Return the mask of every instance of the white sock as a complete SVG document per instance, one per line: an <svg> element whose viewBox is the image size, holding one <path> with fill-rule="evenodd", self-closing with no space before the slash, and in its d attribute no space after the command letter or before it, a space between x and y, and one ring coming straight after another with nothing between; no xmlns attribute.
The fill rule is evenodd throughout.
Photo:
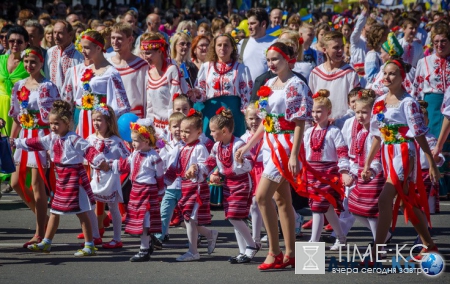
<svg viewBox="0 0 450 284"><path fill-rule="evenodd" d="M319 242L322 230L324 223L324 215L323 213L319 213L313 212L312 214L312 218L313 222L312 225L312 229L310 241L313 242Z"/></svg>
<svg viewBox="0 0 450 284"><path fill-rule="evenodd" d="M255 247L256 247L255 241L254 241L252 237L249 229L243 220L229 219L230 223L234 226L235 230L236 237L238 242L240 253L245 253L246 247L246 246Z"/></svg>
<svg viewBox="0 0 450 284"><path fill-rule="evenodd" d="M93 238L100 238L100 236L98 224L98 220L96 215L94 211L96 210L94 208L93 210L87 211L88 216L90 220L91 224Z"/></svg>
<svg viewBox="0 0 450 284"><path fill-rule="evenodd" d="M207 239L211 239L212 237L212 231L204 226L201 226L197 225L197 229L199 234L206 237Z"/></svg>
<svg viewBox="0 0 450 284"><path fill-rule="evenodd" d="M141 249L145 249L143 250L149 249L150 235L148 233L148 229L144 227L143 229L143 233L140 238L141 240L140 250Z"/></svg>
<svg viewBox="0 0 450 284"><path fill-rule="evenodd" d="M256 201L256 197L254 196L252 200L252 203L250 207L250 211L252 220L252 235L253 239L256 243L260 243L261 235L261 229L263 225L263 222L262 215L259 209L258 205Z"/></svg>
<svg viewBox="0 0 450 284"><path fill-rule="evenodd" d="M186 227L187 235L189 242L189 251L193 254L197 254L198 252L197 248L198 232L197 224L195 220L191 219L188 221L184 220Z"/></svg>
<svg viewBox="0 0 450 284"><path fill-rule="evenodd" d="M431 194L428 198L428 201L430 214L435 214L436 212L436 196L431 196Z"/></svg>
<svg viewBox="0 0 450 284"><path fill-rule="evenodd" d="M378 218L367 218L368 222L369 222L370 228L372 232L374 240L375 240L376 235L376 231L378 222Z"/></svg>
<svg viewBox="0 0 450 284"><path fill-rule="evenodd" d="M119 210L119 206L117 202L113 202L115 203L108 203L108 206L112 217L113 229L114 234L113 239L118 242L122 241L121 240L121 232L122 220L121 215Z"/></svg>
<svg viewBox="0 0 450 284"><path fill-rule="evenodd" d="M339 218L334 210L333 206L330 205L327 212L326 211L325 215L329 223L332 227L333 229L336 233L336 237L340 239L346 237L346 235L344 235L339 221Z"/></svg>

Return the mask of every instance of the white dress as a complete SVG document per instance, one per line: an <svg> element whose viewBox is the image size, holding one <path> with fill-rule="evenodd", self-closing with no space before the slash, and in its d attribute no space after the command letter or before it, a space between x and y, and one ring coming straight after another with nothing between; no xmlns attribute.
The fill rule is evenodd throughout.
<svg viewBox="0 0 450 284"><path fill-rule="evenodd" d="M243 64L237 63L236 61L232 67L224 64L209 62L202 63L202 65L198 73L197 79L194 87L199 90L202 98L197 101L203 101L217 97L224 96L239 96L241 100L241 111L243 112L249 103L251 92L253 87L253 83L249 68Z"/></svg>
<svg viewBox="0 0 450 284"><path fill-rule="evenodd" d="M264 167L264 171L262 176L271 180L280 183L282 176L280 171L272 159L272 148L276 155L278 162L282 163L279 152L284 150L289 157L292 148L288 145L293 142L293 131L288 131L289 136L285 137L281 128L276 121L282 117L287 121L292 123L296 120L311 120L311 114L313 102L311 92L306 84L302 80L293 75L286 83L282 89L274 89L272 86L278 78L276 77L268 80L265 85L272 88L272 93L268 98L268 103L265 108L267 116L260 110L259 116L264 120L267 120L266 116L271 118L273 122L273 130L269 132L267 128L262 148ZM287 165L282 165L283 171L287 171ZM261 107L261 98L258 103ZM285 139L289 137L289 142ZM277 138L279 143L274 139ZM271 145L269 145L269 140Z"/></svg>
<svg viewBox="0 0 450 284"><path fill-rule="evenodd" d="M105 103L113 109L118 119L121 115L130 111L130 106L122 80L116 68L110 65L101 75L95 75L90 79L89 84L92 93L98 101L97 103ZM84 64L80 64L73 69L73 78L67 78L63 89L67 91L62 96L63 99L71 103L74 102L80 112L78 120L78 127L77 132L81 137L85 138L94 133L92 121L92 111L84 107L82 103L84 96L83 82L81 80L86 71L92 70L92 65L86 67ZM77 85L75 86L70 86L74 81Z"/></svg>
<svg viewBox="0 0 450 284"><path fill-rule="evenodd" d="M24 105L19 103L18 94L19 90L25 87L27 79L23 79L15 83L15 84L11 93L11 107L8 115L20 121L21 114L25 112L33 116L37 122L33 127L33 129L26 129L23 125L18 138L25 138L42 137L50 133L49 126L49 115L54 101L60 98L59 92L55 84L47 79L40 83L37 89L29 90L29 97L27 106L24 109ZM22 157L23 153L23 149L17 149L14 153L14 160L16 165L19 165L25 158L26 167L34 168L38 168L37 157L39 156L40 163L43 168L47 168L49 164L47 160L47 153L44 151L25 153L25 156Z"/></svg>
<svg viewBox="0 0 450 284"><path fill-rule="evenodd" d="M67 73L70 68L79 64L83 63L84 57L80 52L76 50L74 44L72 43L62 51L60 47L56 45L48 50L45 59L44 65L44 69L45 77L51 81L58 87L61 94L63 94L63 87Z"/></svg>
<svg viewBox="0 0 450 284"><path fill-rule="evenodd" d="M348 94L351 90L359 85L359 78L357 74L350 65L346 64L337 70L332 72L326 71L323 64L315 68L314 68L309 78L309 87L313 94L317 92L321 89L325 89L330 91L330 99L332 103L332 112L330 118L333 119L337 119L345 115L349 107L347 101Z"/></svg>
<svg viewBox="0 0 450 284"><path fill-rule="evenodd" d="M112 171L104 172L91 168L92 173L91 186L95 199L101 202L123 202L123 198L120 179L120 175L114 174ZM105 139L99 139L95 133L87 137L87 142L100 152L103 153L107 160L117 160L121 158L127 158L130 154L122 139L116 136L112 136Z"/></svg>
<svg viewBox="0 0 450 284"><path fill-rule="evenodd" d="M123 83L131 109L131 112L135 113L139 118L145 118L146 100L146 75L148 71L149 67L147 62L138 57L127 65L116 65L112 62L111 57L108 60L118 71L122 79Z"/></svg>

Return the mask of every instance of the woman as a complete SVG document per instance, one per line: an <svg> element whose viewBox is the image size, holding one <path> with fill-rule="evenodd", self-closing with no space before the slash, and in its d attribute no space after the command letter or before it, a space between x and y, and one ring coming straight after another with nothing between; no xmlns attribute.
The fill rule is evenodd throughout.
<svg viewBox="0 0 450 284"><path fill-rule="evenodd" d="M92 123L92 111L97 104L101 103L105 103L113 108L117 117L130 111L130 105L119 72L104 58L104 39L99 32L93 30L81 33L77 41L76 46L82 47L80 51L86 59L93 64L90 65L80 64L76 66L76 70L67 74L63 87L65 91L62 95L63 100L74 103L76 107L75 114L75 122L78 126L77 133L84 139L95 132Z"/></svg>
<svg viewBox="0 0 450 284"><path fill-rule="evenodd" d="M402 86L402 82L406 77L407 65L400 60L387 61L384 67L384 84L390 90L387 94L378 98L373 105L370 131L374 136L371 149L360 177L369 182L373 174L370 169L370 165L376 154L381 148L381 152L386 182L378 200L379 212L379 221L377 226L374 247L385 242L391 222L393 229L395 228L399 207L402 206L405 213L405 221L411 220L423 243L427 248L423 248L420 254L414 258L419 261L426 252L439 251L433 241L428 230L427 224L430 220L427 196L421 177L421 171L418 152L414 142L414 138L423 151L430 165L429 173L432 182L437 182L439 178L439 173L425 136L428 130L418 102L407 93ZM372 249L372 256L375 257L375 249ZM423 213L420 209L425 208Z"/></svg>
<svg viewBox="0 0 450 284"><path fill-rule="evenodd" d="M367 34L367 45L368 51L365 57L364 67L365 73L365 80L368 84L372 83L375 78L375 76L379 73L382 62L380 54L381 45L387 40L387 36L389 32L387 26L377 24L373 24Z"/></svg>
<svg viewBox="0 0 450 284"><path fill-rule="evenodd" d="M380 58L383 64L380 68L380 70L376 76L372 80L372 82L367 85L366 88L374 90L376 94L380 96L386 94L389 90L383 83L384 69L385 63L389 60L400 59L404 51L402 47L399 43L394 33L389 33L387 40L382 45L380 51ZM411 68L411 69L406 75L406 77L402 84L406 91L411 94L413 85L412 83L414 80L415 68Z"/></svg>
<svg viewBox="0 0 450 284"><path fill-rule="evenodd" d="M28 46L29 38L28 32L21 26L13 26L8 32L6 36L11 54L0 55L0 118L4 119L6 123L5 128L8 134L11 133L11 129L13 121L8 115L10 108L12 88L16 82L29 76L24 67L21 55L22 51ZM0 180L4 181L11 175L0 174Z"/></svg>
<svg viewBox="0 0 450 284"><path fill-rule="evenodd" d="M41 46L44 49L48 49L54 46L55 44L53 36L53 25L47 25L44 29L44 38L42 39Z"/></svg>
<svg viewBox="0 0 450 284"><path fill-rule="evenodd" d="M196 65L190 61L191 55L191 39L190 35L184 32L178 32L172 36L170 50L171 48L171 56L173 60L175 60L176 64L182 73L183 77L184 77L192 88L196 80L198 72L198 69Z"/></svg>
<svg viewBox="0 0 450 284"><path fill-rule="evenodd" d="M245 153L254 147L263 138L264 142L262 148L265 167L256 192L256 198L261 211L268 236L269 246L269 253L263 264L257 268L261 270L285 268L289 265L295 267L294 249L295 241L295 217L289 184L298 187L295 179L299 180L300 165L299 160L300 145L302 144L305 120L311 120L312 102L312 95L306 83L294 75L289 66L289 61L294 55L293 49L282 43L276 42L269 48L266 56L269 67L277 76L269 80L259 91L259 99L258 103L260 114L263 118L263 122L249 142L236 152L236 159L241 159ZM273 204L272 197L276 201L286 248L284 257L279 245L277 213Z"/></svg>
<svg viewBox="0 0 450 284"><path fill-rule="evenodd" d="M428 104L427 110L429 114L429 126L431 133L437 137L441 135L441 131L444 119L441 109L445 93L450 85L450 29L448 25L444 23L439 23L434 25L431 35L431 39L436 53L419 60L416 71L414 82L414 91L413 95L417 98L423 98ZM442 150L446 161L441 169L443 177L440 181L440 195L446 196L449 194L450 180L450 169L449 165L450 159L450 143L445 141L449 141L450 136L440 138L443 142L441 150Z"/></svg>
<svg viewBox="0 0 450 284"><path fill-rule="evenodd" d="M203 131L208 137L210 133L209 126L209 119L215 115L215 111L221 106L231 109L235 122L234 136L241 137L245 132L245 119L243 114L249 102L251 91L253 86L253 82L248 67L238 62L238 53L236 44L231 35L226 34L215 37L208 52L207 62L203 63L199 71L197 80L194 88L188 94L192 101L197 102L202 102L205 104L198 104L194 107L203 113L204 123Z"/></svg>
<svg viewBox="0 0 450 284"><path fill-rule="evenodd" d="M168 10L165 14L165 17L166 23L160 26L159 30L165 33L170 37L175 33L181 18L180 16L175 10L171 9L172 10Z"/></svg>
<svg viewBox="0 0 450 284"><path fill-rule="evenodd" d="M189 88L185 80L181 77L177 66L168 62L168 46L163 36L159 33L150 32L142 35L140 48L143 59L149 63L150 67L147 76L146 91L147 89L147 105L146 118L153 118L155 129L159 136L164 135L168 124L168 119L172 111L173 106L173 102L172 98L175 93L186 93Z"/></svg>
<svg viewBox="0 0 450 284"><path fill-rule="evenodd" d="M203 35L199 35L193 39L191 49L192 62L193 62L199 70L201 66L206 60L208 49L210 43L210 39L207 37Z"/></svg>
<svg viewBox="0 0 450 284"><path fill-rule="evenodd" d="M53 102L59 99L60 95L56 86L41 74L41 69L44 63L44 57L39 47L32 47L25 50L22 57L25 68L30 77L17 82L14 86L11 97L11 107L8 115L14 120L11 133L11 138L29 138L42 137L50 133L48 118ZM44 183L45 178L45 172L49 165L45 151L37 152L28 152L21 149L17 149L14 155L14 159L16 166L16 170L11 177L11 185L25 203L36 215L36 229L34 237L22 246L25 248L29 245L40 242L44 236L47 214L47 196ZM26 172L31 171L31 190L25 186Z"/></svg>

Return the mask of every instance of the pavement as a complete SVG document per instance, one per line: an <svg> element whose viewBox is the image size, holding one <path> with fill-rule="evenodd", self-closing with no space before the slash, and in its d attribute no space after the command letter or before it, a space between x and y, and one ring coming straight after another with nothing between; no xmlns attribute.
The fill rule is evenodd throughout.
<svg viewBox="0 0 450 284"><path fill-rule="evenodd" d="M250 264L231 264L227 262L228 258L238 254L233 228L229 222L224 219L223 209L212 209L212 224L208 227L219 230L217 246L213 254L208 256L205 240L199 249L202 258L198 262L180 263L175 261L176 257L187 251L187 240L184 228L170 228L170 241L164 244L163 249L154 251L149 262L139 263L131 263L128 259L137 252L140 243L139 238L122 233L124 248L116 250L107 250L99 248L97 256L77 258L72 255L79 247L80 240L75 237L81 230L78 219L75 215L62 216L59 229L53 241L51 254L35 253L22 248L22 244L30 239L34 232L34 215L13 192L4 194L0 201L0 283L90 283L207 283L211 284L234 283L404 283L450 283L450 201L441 201L441 214L432 215L433 237L438 245L441 254L447 263L444 273L432 278L421 273L389 273L385 274L363 273L361 268L354 270L350 273L334 273L328 270L331 258L339 258L339 253L326 250L325 274L317 275L295 274L295 269L260 271L256 268L265 258L268 251L266 244ZM393 239L388 248L395 252L395 245L407 244L410 248L416 238L416 234L411 224L404 224L403 216L399 216ZM371 233L357 221L348 236L348 244L356 244L362 252L371 240ZM310 230L303 230L304 236L296 241L305 242L309 240ZM107 228L103 241L109 241L112 237L112 228ZM311 214L308 209L303 209L304 219L309 220ZM344 268L343 263L332 262L337 268ZM394 252L388 252L388 259L394 256ZM389 264L384 268L390 268Z"/></svg>

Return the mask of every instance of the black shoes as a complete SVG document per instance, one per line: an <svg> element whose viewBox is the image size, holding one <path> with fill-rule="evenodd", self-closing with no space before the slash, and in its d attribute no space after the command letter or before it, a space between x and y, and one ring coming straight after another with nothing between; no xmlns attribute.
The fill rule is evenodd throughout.
<svg viewBox="0 0 450 284"><path fill-rule="evenodd" d="M145 262L150 260L150 256L149 249L140 249L138 253L132 257L130 259L131 262Z"/></svg>
<svg viewBox="0 0 450 284"><path fill-rule="evenodd" d="M163 246L161 241L152 234L151 237L151 242L153 243L154 249L158 250L162 250Z"/></svg>

